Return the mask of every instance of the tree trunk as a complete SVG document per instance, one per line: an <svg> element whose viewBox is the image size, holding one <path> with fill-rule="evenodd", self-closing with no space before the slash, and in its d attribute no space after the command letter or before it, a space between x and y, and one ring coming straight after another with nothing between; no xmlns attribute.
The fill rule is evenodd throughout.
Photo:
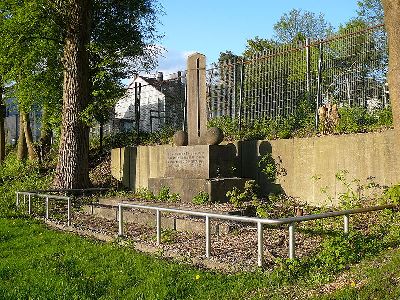
<svg viewBox="0 0 400 300"><path fill-rule="evenodd" d="M39 155L41 161L43 160L45 156L49 153L51 147L51 143L53 132L52 134L51 126L48 120L48 115L46 107L44 107L42 116L41 121L41 130L40 134L39 151L38 155Z"/></svg>
<svg viewBox="0 0 400 300"><path fill-rule="evenodd" d="M17 158L20 160L25 160L27 157L28 153L25 135L22 113L20 111L19 118L19 128L18 143Z"/></svg>
<svg viewBox="0 0 400 300"><path fill-rule="evenodd" d="M5 110L6 108L3 102L3 89L2 84L0 79L0 164L4 161L5 157L5 146L6 142L5 125Z"/></svg>
<svg viewBox="0 0 400 300"><path fill-rule="evenodd" d="M62 125L60 142L59 155L54 184L56 188L64 189L73 188L84 188L90 186L88 161L89 145L89 129L87 125L82 122L81 114L87 105L89 96L89 64L88 53L86 48L89 41L91 0L68 0L66 20L67 24L63 58L64 70L63 97Z"/></svg>
<svg viewBox="0 0 400 300"><path fill-rule="evenodd" d="M24 129L24 133L27 149L29 160L37 160L37 155L34 144L33 139L32 132L30 124L30 121L29 114L25 112L21 112L21 117Z"/></svg>
<svg viewBox="0 0 400 300"><path fill-rule="evenodd" d="M388 80L390 100L393 114L393 125L396 130L400 130L400 46L400 0L382 0L382 4L384 9L384 20L388 38L389 60Z"/></svg>
<svg viewBox="0 0 400 300"><path fill-rule="evenodd" d="M100 122L99 125L99 147L101 154L103 150L103 143L104 131L104 127L103 122Z"/></svg>

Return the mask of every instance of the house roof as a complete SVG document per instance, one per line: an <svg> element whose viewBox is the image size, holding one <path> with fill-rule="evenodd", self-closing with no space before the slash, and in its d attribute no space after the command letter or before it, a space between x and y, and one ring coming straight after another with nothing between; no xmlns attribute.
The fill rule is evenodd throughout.
<svg viewBox="0 0 400 300"><path fill-rule="evenodd" d="M152 77L138 76L139 77L135 78L129 86L128 89L130 89L134 88L134 84L137 79L139 78L146 82L150 85L155 88L162 93L167 96L172 96L176 95L177 91L179 91L179 89L183 89L183 84L181 80L181 78L177 78L165 80L161 80Z"/></svg>

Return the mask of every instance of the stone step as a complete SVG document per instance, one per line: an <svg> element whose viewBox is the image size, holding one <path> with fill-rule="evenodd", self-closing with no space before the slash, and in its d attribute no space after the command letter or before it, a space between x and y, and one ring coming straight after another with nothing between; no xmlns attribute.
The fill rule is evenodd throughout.
<svg viewBox="0 0 400 300"><path fill-rule="evenodd" d="M182 215L162 212L161 225L163 229L170 229L178 231L184 231L205 234L205 223L204 218L200 217ZM90 205L85 205L83 208L84 213L89 214L112 221L118 222L118 203L127 203L141 205L149 205L149 203L140 202L118 198L109 198L107 199L100 199L98 204ZM125 222L154 227L156 226L156 216L155 211L150 211L135 209L124 209L123 217ZM230 232L234 226L225 221L211 220L210 228L212 234L225 234ZM162 203L155 204L160 207L170 207L170 204ZM204 212L216 212L214 211L208 210Z"/></svg>

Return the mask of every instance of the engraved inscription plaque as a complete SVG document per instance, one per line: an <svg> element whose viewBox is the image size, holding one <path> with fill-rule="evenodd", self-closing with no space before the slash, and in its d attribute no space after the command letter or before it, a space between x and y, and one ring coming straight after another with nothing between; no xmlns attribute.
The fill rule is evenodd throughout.
<svg viewBox="0 0 400 300"><path fill-rule="evenodd" d="M189 177L194 178L209 178L209 154L208 147L196 146L198 147L185 146L187 147L176 147L169 149L166 154L166 176L176 177L181 178Z"/></svg>

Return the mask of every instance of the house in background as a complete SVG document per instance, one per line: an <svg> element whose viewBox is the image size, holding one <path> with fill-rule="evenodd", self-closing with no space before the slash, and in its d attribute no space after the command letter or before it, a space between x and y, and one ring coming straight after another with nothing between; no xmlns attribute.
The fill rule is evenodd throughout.
<svg viewBox="0 0 400 300"><path fill-rule="evenodd" d="M185 102L185 81L181 72L172 75L170 79L164 80L162 72L158 72L156 78L141 76L136 76L128 87L125 96L118 101L115 106L115 118L119 123L119 128L123 130L130 130L135 128L136 118L139 117L139 129L143 132L152 132L160 130L165 126L170 126L176 128L182 128L184 122ZM136 116L135 100L139 102L138 109L138 116ZM135 84L137 87L142 86L135 91Z"/></svg>

